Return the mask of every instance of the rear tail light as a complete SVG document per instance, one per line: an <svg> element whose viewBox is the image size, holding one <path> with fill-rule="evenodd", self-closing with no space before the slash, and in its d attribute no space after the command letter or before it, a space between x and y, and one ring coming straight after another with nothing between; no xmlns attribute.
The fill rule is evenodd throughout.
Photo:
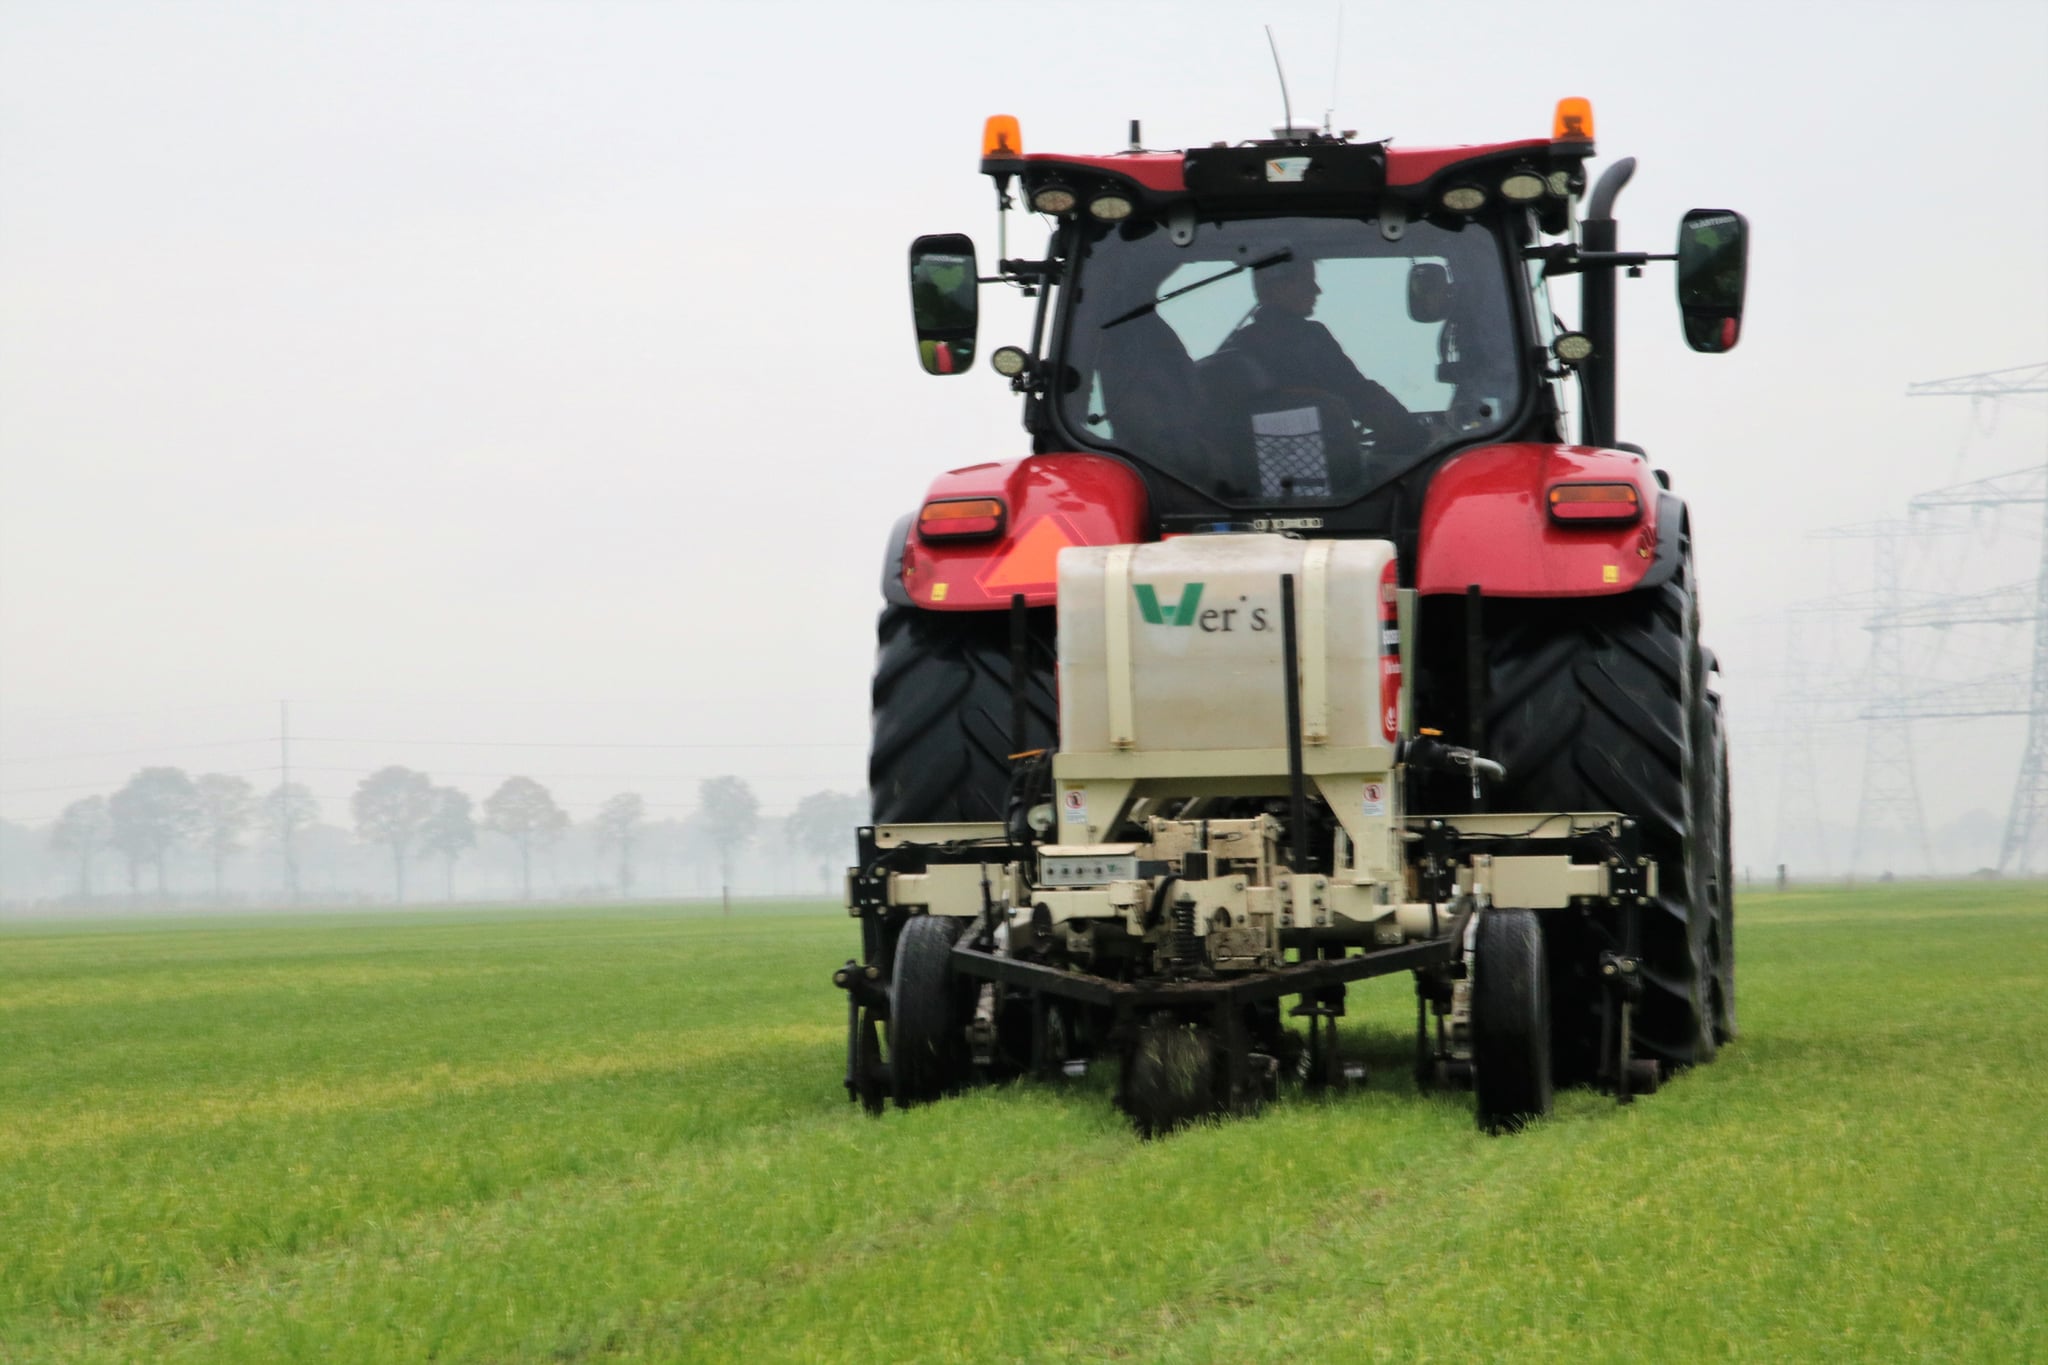
<svg viewBox="0 0 2048 1365"><path fill-rule="evenodd" d="M1569 483L1552 486L1547 495L1549 512L1554 521L1574 523L1585 522L1625 523L1636 521L1641 516L1640 495L1635 485L1627 483Z"/></svg>
<svg viewBox="0 0 2048 1365"><path fill-rule="evenodd" d="M997 498L972 498L966 499L935 500L924 505L919 518L919 535L925 539L968 539L992 537L1001 534L1005 519L1005 505Z"/></svg>

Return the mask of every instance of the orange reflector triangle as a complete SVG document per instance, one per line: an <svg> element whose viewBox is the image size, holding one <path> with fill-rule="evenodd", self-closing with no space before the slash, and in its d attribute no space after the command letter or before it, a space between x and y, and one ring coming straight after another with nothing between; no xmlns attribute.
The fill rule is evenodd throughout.
<svg viewBox="0 0 2048 1365"><path fill-rule="evenodd" d="M998 560L984 576L976 578L978 585L989 591L1047 585L1055 582L1057 557L1060 550L1076 543L1054 517L1042 517L1030 525L1002 559Z"/></svg>

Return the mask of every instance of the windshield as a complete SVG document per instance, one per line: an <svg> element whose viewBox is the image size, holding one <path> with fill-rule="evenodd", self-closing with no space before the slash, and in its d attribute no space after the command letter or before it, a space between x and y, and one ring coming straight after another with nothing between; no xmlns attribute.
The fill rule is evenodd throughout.
<svg viewBox="0 0 2048 1365"><path fill-rule="evenodd" d="M1449 445L1496 434L1515 415L1522 390L1517 333L1499 241L1487 226L1440 227L1418 222L1390 241L1374 222L1334 218L1266 218L1202 224L1184 247L1155 222L1096 229L1081 245L1064 355L1072 379L1060 399L1066 427L1083 440L1118 450L1222 502L1241 506L1334 505L1355 499Z"/></svg>

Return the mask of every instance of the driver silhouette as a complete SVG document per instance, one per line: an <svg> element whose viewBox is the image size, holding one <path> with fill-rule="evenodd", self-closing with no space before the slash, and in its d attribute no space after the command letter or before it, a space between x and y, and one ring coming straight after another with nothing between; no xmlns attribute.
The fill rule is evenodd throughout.
<svg viewBox="0 0 2048 1365"><path fill-rule="evenodd" d="M1224 342L1218 353L1232 353L1252 362L1263 389L1319 390L1338 397L1348 407L1350 418L1384 438L1411 425L1412 415L1387 389L1362 374L1326 326L1312 319L1321 292L1313 260L1280 260L1255 272L1253 281L1257 305L1248 319Z"/></svg>

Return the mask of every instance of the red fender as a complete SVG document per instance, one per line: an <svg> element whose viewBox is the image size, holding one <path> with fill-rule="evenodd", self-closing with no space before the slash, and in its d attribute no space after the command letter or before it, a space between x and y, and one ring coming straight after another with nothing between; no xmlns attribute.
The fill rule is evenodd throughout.
<svg viewBox="0 0 2048 1365"><path fill-rule="evenodd" d="M998 497L1007 513L1000 538L956 542L923 537L912 520L899 565L901 585L916 606L943 611L978 611L1009 607L1013 594L1022 593L1030 606L1052 605L1055 601L1057 551L1072 545L1098 546L1135 543L1148 538L1149 502L1141 477L1126 464L1100 455L1061 453L970 466L938 476L924 500Z"/></svg>
<svg viewBox="0 0 2048 1365"><path fill-rule="evenodd" d="M1662 494L1646 459L1628 451L1519 442L1473 449L1448 461L1431 480L1425 499L1418 549L1416 583L1422 594L1463 593L1474 583L1488 596L1554 598L1621 594L1637 587L1660 565L1660 529L1669 539L1664 560L1677 550L1678 524L1660 527L1677 500ZM1627 524L1558 524L1548 515L1548 490L1559 482L1626 482L1636 486L1641 519Z"/></svg>

